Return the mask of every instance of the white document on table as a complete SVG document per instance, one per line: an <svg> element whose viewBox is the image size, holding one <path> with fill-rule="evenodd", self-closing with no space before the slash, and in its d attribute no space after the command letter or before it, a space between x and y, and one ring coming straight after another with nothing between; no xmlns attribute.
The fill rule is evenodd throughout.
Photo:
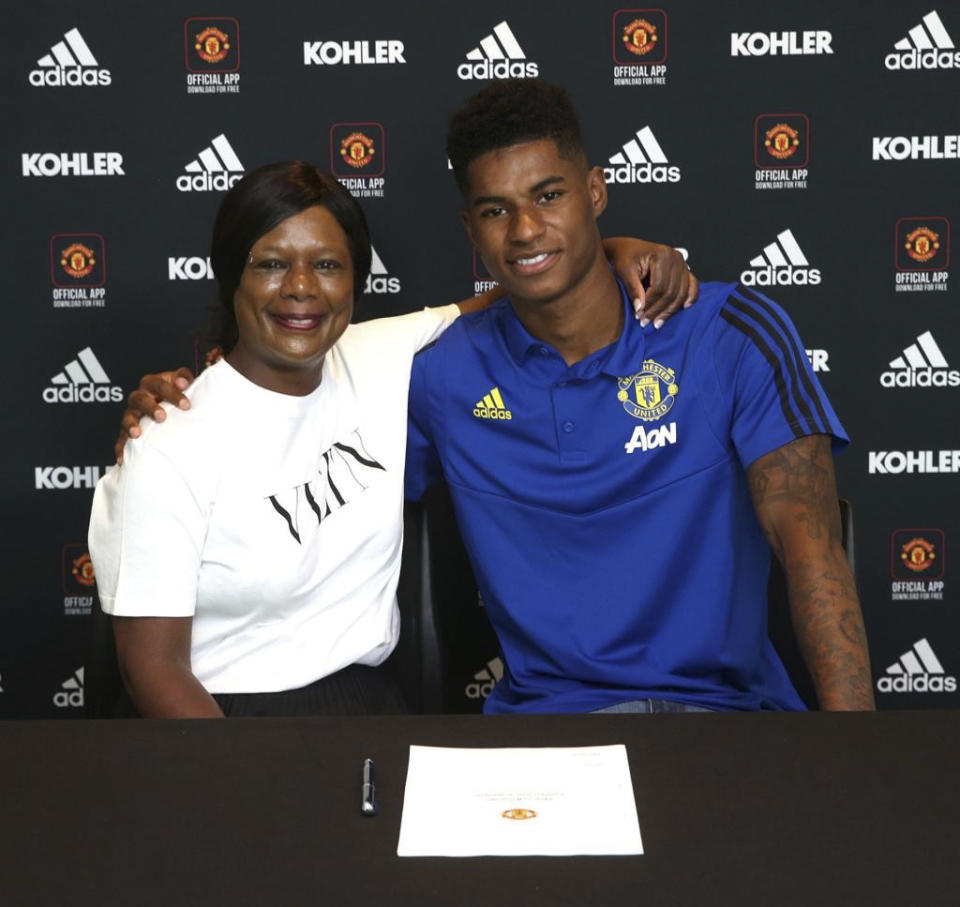
<svg viewBox="0 0 960 907"><path fill-rule="evenodd" d="M644 853L625 745L563 748L454 748L411 746L398 845L398 856L577 855L628 855Z"/></svg>

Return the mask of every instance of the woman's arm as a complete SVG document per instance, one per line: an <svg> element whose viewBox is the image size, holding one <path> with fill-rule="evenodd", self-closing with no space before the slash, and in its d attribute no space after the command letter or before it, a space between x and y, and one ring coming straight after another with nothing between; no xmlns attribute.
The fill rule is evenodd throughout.
<svg viewBox="0 0 960 907"><path fill-rule="evenodd" d="M113 624L120 672L126 689L143 718L214 718L225 717L218 705L193 674L190 665L192 617L113 617Z"/></svg>

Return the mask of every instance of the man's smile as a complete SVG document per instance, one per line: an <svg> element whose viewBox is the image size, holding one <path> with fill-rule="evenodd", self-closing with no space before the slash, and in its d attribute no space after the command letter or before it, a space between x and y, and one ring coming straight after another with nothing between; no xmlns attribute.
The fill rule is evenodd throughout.
<svg viewBox="0 0 960 907"><path fill-rule="evenodd" d="M528 276L538 274L550 267L557 259L561 253L557 250L523 254L522 256L515 256L507 259L507 262L515 272L523 276Z"/></svg>

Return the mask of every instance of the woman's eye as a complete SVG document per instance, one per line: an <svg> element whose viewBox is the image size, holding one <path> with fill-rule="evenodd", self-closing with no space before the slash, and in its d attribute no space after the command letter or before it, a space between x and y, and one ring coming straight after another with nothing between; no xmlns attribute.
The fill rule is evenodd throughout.
<svg viewBox="0 0 960 907"><path fill-rule="evenodd" d="M271 259L263 259L255 265L256 268L264 270L278 270L284 266L283 262L277 259Z"/></svg>
<svg viewBox="0 0 960 907"><path fill-rule="evenodd" d="M315 266L318 270L332 270L339 269L341 266L340 262L328 259L317 262Z"/></svg>

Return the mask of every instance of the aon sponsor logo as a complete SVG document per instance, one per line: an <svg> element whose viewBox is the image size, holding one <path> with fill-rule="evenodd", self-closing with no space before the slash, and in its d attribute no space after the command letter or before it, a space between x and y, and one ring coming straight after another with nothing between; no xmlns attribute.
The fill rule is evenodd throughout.
<svg viewBox="0 0 960 907"><path fill-rule="evenodd" d="M677 425L675 421L667 425L646 429L642 426L637 426L634 430L630 440L624 444L626 454L632 454L638 450L645 452L649 450L677 443Z"/></svg>

